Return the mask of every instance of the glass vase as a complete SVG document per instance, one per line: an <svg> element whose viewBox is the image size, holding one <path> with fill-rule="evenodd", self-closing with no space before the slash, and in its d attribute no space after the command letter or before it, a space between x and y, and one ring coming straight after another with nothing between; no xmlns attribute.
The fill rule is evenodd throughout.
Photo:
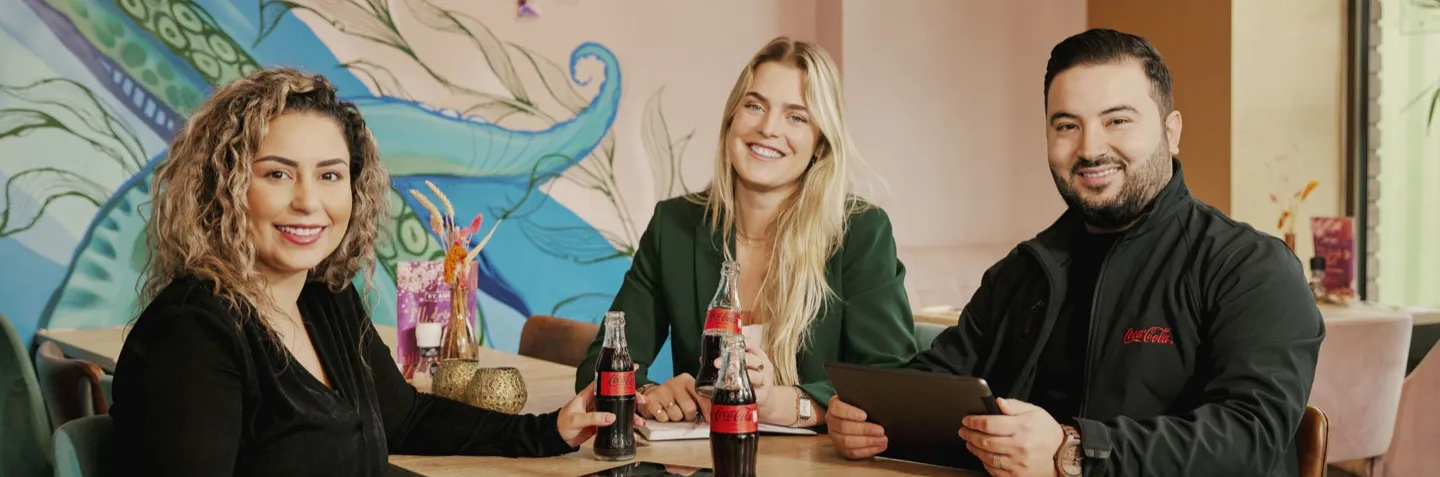
<svg viewBox="0 0 1440 477"><path fill-rule="evenodd" d="M444 360L451 359L474 360L478 359L479 350L477 338L472 325L472 314L469 297L473 295L475 290L468 280L461 279L451 285L450 298L450 314L443 333L439 359Z"/></svg>

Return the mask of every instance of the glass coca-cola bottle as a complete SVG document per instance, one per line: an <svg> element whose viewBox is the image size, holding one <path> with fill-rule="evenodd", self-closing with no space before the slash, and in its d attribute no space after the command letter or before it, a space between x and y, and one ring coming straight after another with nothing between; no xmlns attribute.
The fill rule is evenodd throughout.
<svg viewBox="0 0 1440 477"><path fill-rule="evenodd" d="M633 421L636 403L636 391L633 361L627 345L625 333L625 317L623 312L612 311L605 314L603 345L595 370L595 411L600 412L610 412L616 417L611 425L598 427L594 439L593 450L597 460L618 461L631 460L635 457L637 444L633 432Z"/></svg>
<svg viewBox="0 0 1440 477"><path fill-rule="evenodd" d="M722 266L720 282L709 306L702 333L699 369L694 383L697 394L711 399L718 372L714 362L721 356L722 339L727 336L741 336L741 308L738 283L740 270L738 263L727 260Z"/></svg>
<svg viewBox="0 0 1440 477"><path fill-rule="evenodd" d="M759 435L758 428L758 409L755 395L748 378L748 374L744 360L745 348L743 336L736 334L724 337L719 378L715 384L711 410L709 439L711 446L714 476L721 477L755 477Z"/></svg>

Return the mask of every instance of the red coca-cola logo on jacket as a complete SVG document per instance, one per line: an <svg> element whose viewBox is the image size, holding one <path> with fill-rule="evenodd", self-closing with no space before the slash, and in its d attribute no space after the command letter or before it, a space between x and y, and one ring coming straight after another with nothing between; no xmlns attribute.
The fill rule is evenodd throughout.
<svg viewBox="0 0 1440 477"><path fill-rule="evenodd" d="M1174 344L1171 334L1171 329L1166 327L1153 326L1148 328L1130 328L1124 333L1123 344Z"/></svg>

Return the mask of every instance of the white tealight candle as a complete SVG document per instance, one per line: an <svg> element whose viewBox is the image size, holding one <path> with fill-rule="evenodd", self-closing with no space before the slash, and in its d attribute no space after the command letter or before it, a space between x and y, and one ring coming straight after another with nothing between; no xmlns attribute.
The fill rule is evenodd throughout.
<svg viewBox="0 0 1440 477"><path fill-rule="evenodd" d="M422 348L435 348L440 346L442 333L442 323L434 322L423 322L417 324L415 328L417 347Z"/></svg>

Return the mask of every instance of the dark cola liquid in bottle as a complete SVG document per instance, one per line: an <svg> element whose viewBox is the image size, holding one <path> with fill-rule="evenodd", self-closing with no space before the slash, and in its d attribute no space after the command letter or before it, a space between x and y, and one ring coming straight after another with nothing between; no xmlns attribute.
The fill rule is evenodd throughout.
<svg viewBox="0 0 1440 477"><path fill-rule="evenodd" d="M709 437L711 446L714 476L719 477L755 477L759 437L758 408L744 360L745 350L743 336L737 335L724 337L720 371L712 399Z"/></svg>
<svg viewBox="0 0 1440 477"><path fill-rule="evenodd" d="M604 321L604 338L602 351L596 366L595 411L612 413L616 419L611 425L598 427L593 441L593 450L597 459L611 461L633 460L636 453L636 442L633 432L633 419L636 403L636 390L633 363L625 338L625 320L623 312L607 312Z"/></svg>
<svg viewBox="0 0 1440 477"><path fill-rule="evenodd" d="M739 274L739 264L729 260L722 265L720 283L708 309L702 334L699 369L694 383L697 394L711 399L719 371L714 363L721 355L722 341L725 336L741 336L741 309L738 284Z"/></svg>

